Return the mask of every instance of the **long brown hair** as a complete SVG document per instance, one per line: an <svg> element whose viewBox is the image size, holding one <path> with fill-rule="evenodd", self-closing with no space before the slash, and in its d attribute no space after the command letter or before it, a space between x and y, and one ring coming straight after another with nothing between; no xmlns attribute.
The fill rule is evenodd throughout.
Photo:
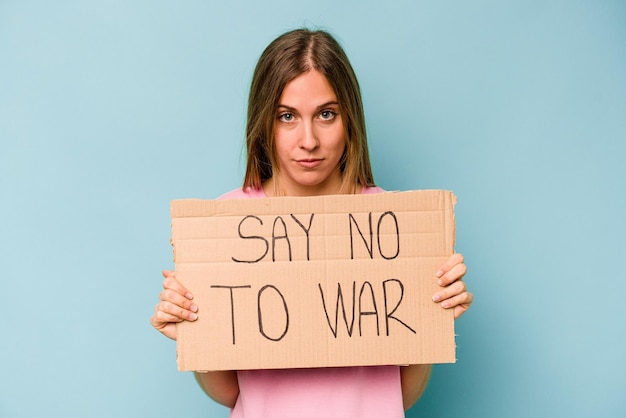
<svg viewBox="0 0 626 418"><path fill-rule="evenodd" d="M351 65L342 47L328 32L316 30L298 29L283 34L269 44L260 57L253 75L249 96L246 134L247 164L243 187L262 188L262 182L271 178L279 169L275 152L273 131L279 99L286 85L298 76L311 70L316 70L325 76L337 96L346 134L346 148L340 164L343 192L354 192L356 185L373 186L374 182L368 151L364 113L359 85Z"/></svg>

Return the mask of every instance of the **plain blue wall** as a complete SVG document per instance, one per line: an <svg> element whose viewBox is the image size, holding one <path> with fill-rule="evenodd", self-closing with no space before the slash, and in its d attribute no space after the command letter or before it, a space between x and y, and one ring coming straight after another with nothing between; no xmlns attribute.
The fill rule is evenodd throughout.
<svg viewBox="0 0 626 418"><path fill-rule="evenodd" d="M243 170L242 144L247 89L253 66L264 46L283 31L304 25L330 29L345 46L362 84L376 179L386 189L447 188L457 193L457 250L465 254L470 271L466 279L477 298L472 310L457 323L458 364L438 366L422 400L407 415L413 417L626 417L626 347L624 333L626 176L623 159L626 134L626 2L614 1L305 2L121 1L5 1L0 1L0 293L0 417L62 416L66 417L227 416L227 411L204 397L189 374L176 372L175 345L158 334L147 323L160 291L160 269L173 266L169 235L169 200L190 197L212 198L239 185Z"/></svg>

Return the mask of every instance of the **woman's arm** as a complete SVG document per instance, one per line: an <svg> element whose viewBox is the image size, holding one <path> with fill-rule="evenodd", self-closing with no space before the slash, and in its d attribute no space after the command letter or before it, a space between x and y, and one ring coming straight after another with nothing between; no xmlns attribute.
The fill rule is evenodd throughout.
<svg viewBox="0 0 626 418"><path fill-rule="evenodd" d="M473 294L467 291L466 285L462 279L467 270L462 254L453 254L441 267L436 274L438 285L444 288L433 296L433 301L440 304L443 309L453 309L455 320L467 311L473 301ZM432 365L411 365L400 367L403 402L405 410L409 409L421 396L427 385L432 369Z"/></svg>
<svg viewBox="0 0 626 418"><path fill-rule="evenodd" d="M432 368L432 365L428 364L421 365L400 366L403 403L404 409L407 410L420 398L428 383Z"/></svg>
<svg viewBox="0 0 626 418"><path fill-rule="evenodd" d="M195 377L199 385L207 395L217 402L229 408L233 408L239 395L239 389L236 371L213 371L211 372L195 372Z"/></svg>
<svg viewBox="0 0 626 418"><path fill-rule="evenodd" d="M176 340L176 323L184 321L196 321L198 308L193 302L193 296L181 283L176 280L174 272L170 271L163 271L163 290L160 295L160 302L156 305L154 314L150 319L152 326L168 338ZM204 373L195 372L196 380L206 394L217 402L231 408L235 405L239 392L237 376L235 371L216 371Z"/></svg>

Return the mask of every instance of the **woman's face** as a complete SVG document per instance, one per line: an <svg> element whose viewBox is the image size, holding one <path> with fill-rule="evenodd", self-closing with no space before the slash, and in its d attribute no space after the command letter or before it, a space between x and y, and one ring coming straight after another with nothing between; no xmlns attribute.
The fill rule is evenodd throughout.
<svg viewBox="0 0 626 418"><path fill-rule="evenodd" d="M326 78L314 69L297 77L286 85L280 98L274 126L274 135L275 149L279 167L279 184L286 194L295 196L334 194L339 192L342 180L339 164L345 149L346 137L336 95ZM273 178L269 181L275 183L277 179Z"/></svg>

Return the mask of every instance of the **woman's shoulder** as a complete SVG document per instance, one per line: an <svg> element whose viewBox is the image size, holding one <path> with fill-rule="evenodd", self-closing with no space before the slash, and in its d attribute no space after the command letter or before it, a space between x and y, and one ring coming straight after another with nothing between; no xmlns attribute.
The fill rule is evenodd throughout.
<svg viewBox="0 0 626 418"><path fill-rule="evenodd" d="M257 189L249 187L244 188L240 188L232 190L218 197L217 200L241 199L254 198L262 198L266 196L262 188Z"/></svg>
<svg viewBox="0 0 626 418"><path fill-rule="evenodd" d="M364 194L373 194L385 192L385 190L377 186L365 186L367 187L363 187L361 193Z"/></svg>

